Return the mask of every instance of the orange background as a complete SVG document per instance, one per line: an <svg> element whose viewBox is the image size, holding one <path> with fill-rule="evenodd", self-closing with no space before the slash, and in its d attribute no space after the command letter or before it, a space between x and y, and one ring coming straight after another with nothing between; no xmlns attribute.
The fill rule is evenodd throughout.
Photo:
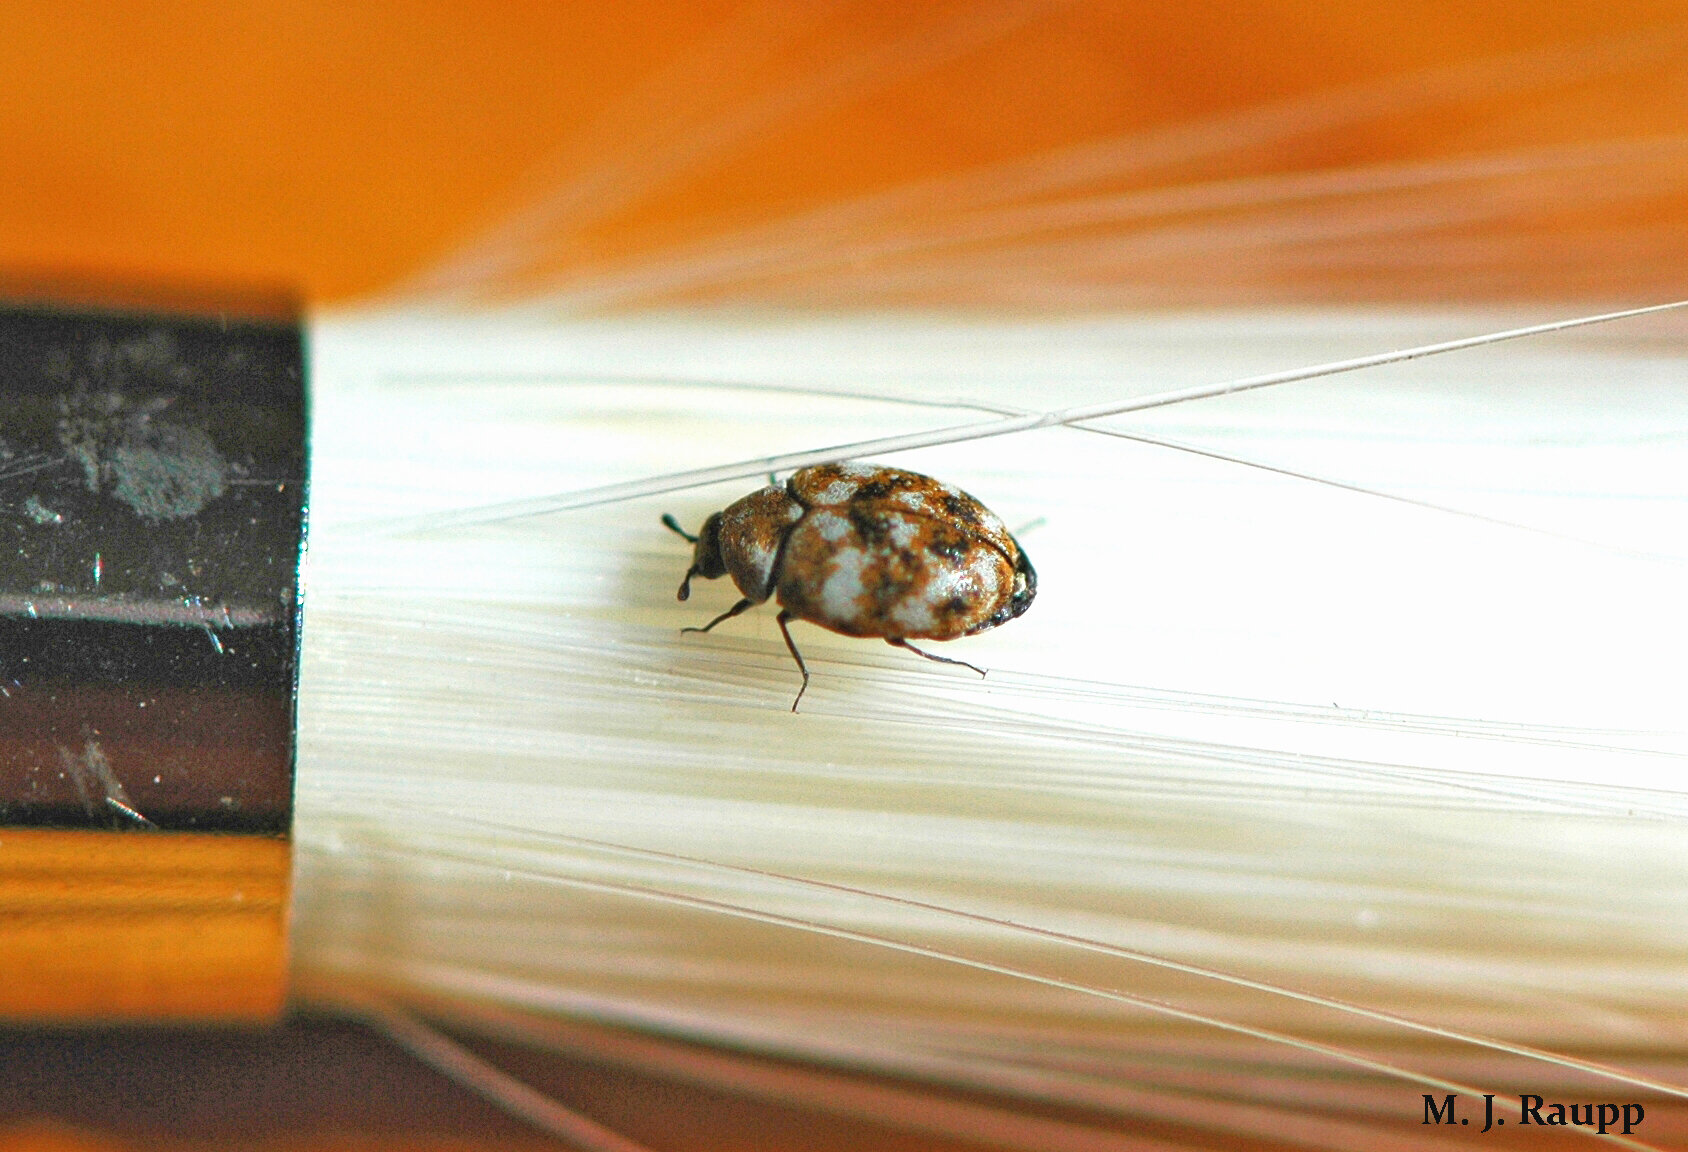
<svg viewBox="0 0 1688 1152"><path fill-rule="evenodd" d="M272 4L193 0L134 3L5 3L0 49L0 269L16 275L79 273L294 284L316 302L347 300L393 285L525 202L562 157L615 149L626 134L592 135L618 110L638 127L640 90L752 7L721 0L682 3L425 0ZM1029 4L1012 32L835 105L798 111L646 194L590 231L593 259L664 247L723 226L1108 134L1167 124L1393 73L1549 45L1595 42L1688 19L1688 4L1667 0L1620 4L1445 0L1358 5L1297 0L1219 0L1182 4ZM1645 73L1590 84L1578 100L1519 104L1500 118L1470 106L1334 132L1244 160L1246 170L1279 171L1539 143L1679 133L1687 111L1680 74ZM770 5L775 22L812 27L816 39L710 74L692 91L703 104L797 83L830 51L841 54L1004 5L873 3ZM1549 273L1565 291L1651 286L1673 276L1682 252L1655 266L1630 243L1622 276L1590 272L1599 256L1579 249L1572 269ZM1515 267L1510 279L1483 288L1398 277L1416 295L1553 295L1557 283ZM1630 209L1625 224L1678 231L1688 201L1676 190ZM1590 222L1529 221L1549 238Z"/></svg>

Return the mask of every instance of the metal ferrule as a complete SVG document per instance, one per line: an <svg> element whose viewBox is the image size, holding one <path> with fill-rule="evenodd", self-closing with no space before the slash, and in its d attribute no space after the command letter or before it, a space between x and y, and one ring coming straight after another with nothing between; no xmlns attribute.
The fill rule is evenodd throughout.
<svg viewBox="0 0 1688 1152"><path fill-rule="evenodd" d="M45 1019L252 1018L278 1012L283 989L299 630L299 569L305 528L306 422L302 334L297 320L212 318L0 305L0 971L0 1017Z"/></svg>

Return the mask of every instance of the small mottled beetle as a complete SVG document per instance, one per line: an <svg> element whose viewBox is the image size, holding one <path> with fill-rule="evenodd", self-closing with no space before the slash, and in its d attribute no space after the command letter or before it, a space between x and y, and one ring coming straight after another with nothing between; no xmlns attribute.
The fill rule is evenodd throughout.
<svg viewBox="0 0 1688 1152"><path fill-rule="evenodd" d="M1025 613L1036 593L1036 575L1023 550L996 515L964 491L924 475L883 466L843 463L800 469L782 487L772 483L709 517L695 537L668 515L663 524L695 545L693 561L678 590L678 600L688 600L692 577L712 579L729 574L744 598L705 626L684 631L703 632L774 596L782 607L776 621L804 680L791 709L796 712L810 675L787 627L790 619L803 619L844 635L879 638L931 660L982 670L968 663L928 653L909 643L909 638L947 640L986 631Z"/></svg>

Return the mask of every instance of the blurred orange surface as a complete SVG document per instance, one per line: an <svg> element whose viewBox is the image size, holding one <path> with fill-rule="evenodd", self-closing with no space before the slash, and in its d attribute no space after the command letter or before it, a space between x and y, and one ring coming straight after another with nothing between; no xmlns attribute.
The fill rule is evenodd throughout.
<svg viewBox="0 0 1688 1152"><path fill-rule="evenodd" d="M1193 4L932 3L547 3L537 0L261 4L175 0L127 6L75 0L8 4L0 46L0 269L294 284L317 302L354 298L403 281L561 178L608 159L633 183L588 231L586 259L661 249L730 225L1118 133L1144 130L1389 76L1561 45L1609 44L1680 30L1688 5L1676 0L1622 3L1425 0L1329 5L1306 0L1214 0ZM1530 144L1676 135L1684 110L1679 78L1643 68L1618 76L1591 72L1578 99L1525 100L1498 117L1480 101L1293 140L1239 161L1242 172L1295 170ZM700 153L651 173L635 170L653 130L689 116L715 135ZM1685 199L1677 193L1644 211L1645 223L1681 219Z"/></svg>

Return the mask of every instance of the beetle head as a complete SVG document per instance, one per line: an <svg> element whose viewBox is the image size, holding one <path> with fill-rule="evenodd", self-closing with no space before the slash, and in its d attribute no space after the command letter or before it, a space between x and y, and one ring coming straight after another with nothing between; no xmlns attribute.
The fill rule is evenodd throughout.
<svg viewBox="0 0 1688 1152"><path fill-rule="evenodd" d="M711 515L705 522L695 540L693 562L682 581L677 594L677 600L686 601L690 594L690 582L694 576L710 579L715 579L725 574L727 570L721 554L720 539L721 513L717 512Z"/></svg>

